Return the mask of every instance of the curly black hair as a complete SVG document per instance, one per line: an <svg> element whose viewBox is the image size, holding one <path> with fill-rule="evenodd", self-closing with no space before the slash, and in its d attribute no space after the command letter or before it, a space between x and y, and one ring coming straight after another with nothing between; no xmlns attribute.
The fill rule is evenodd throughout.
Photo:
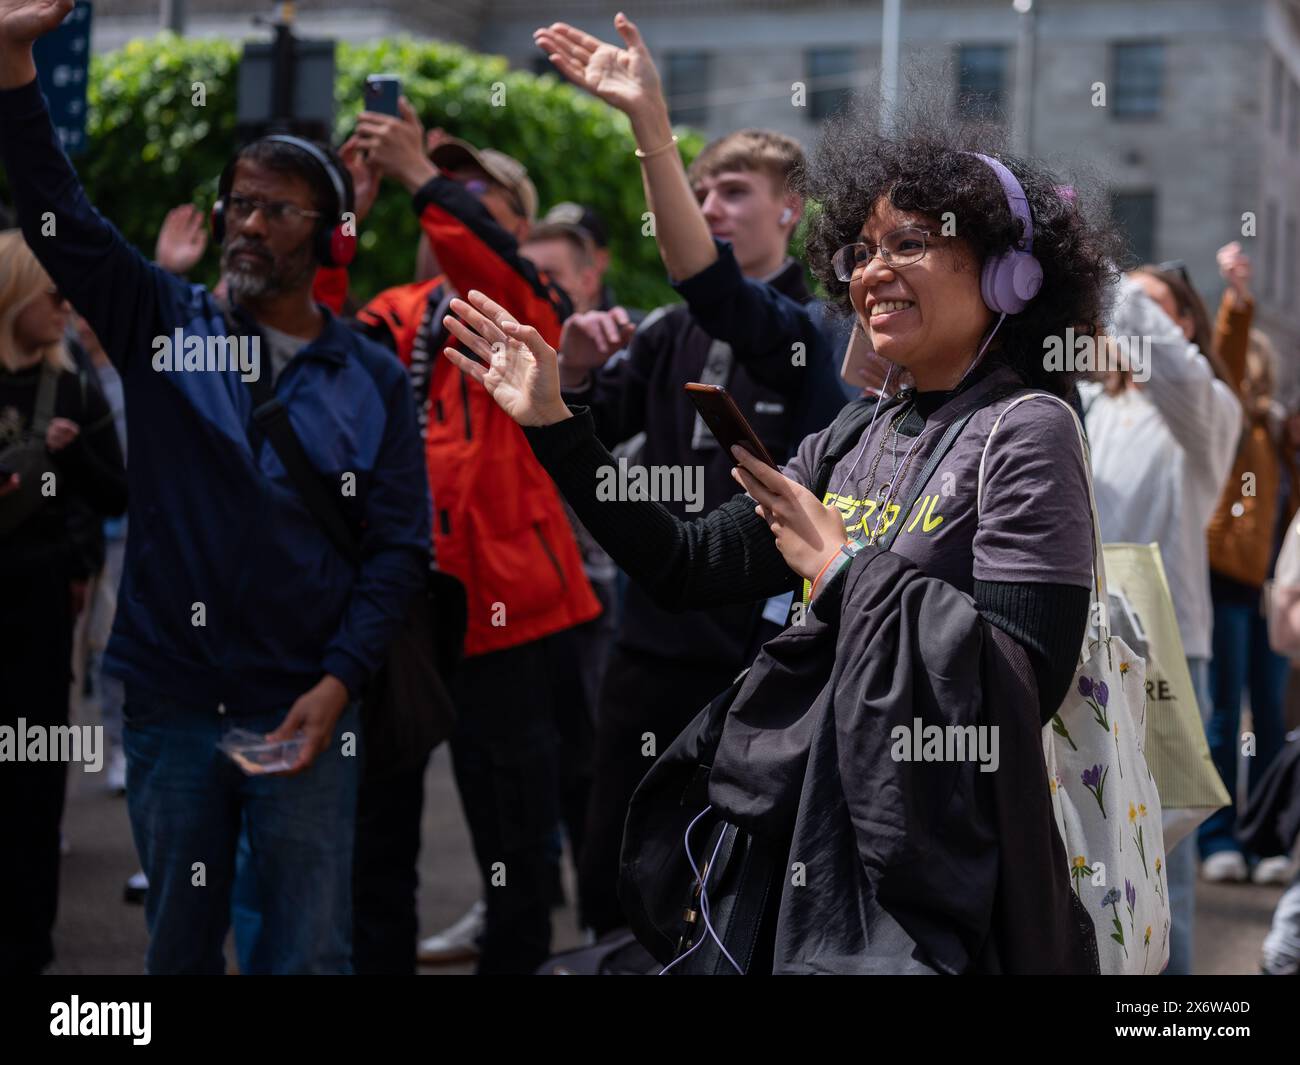
<svg viewBox="0 0 1300 1065"><path fill-rule="evenodd" d="M1077 373L1046 370L1044 360L1048 337L1063 337L1068 326L1078 335L1099 333L1103 328L1109 286L1118 278L1114 264L1121 246L1109 223L1097 223L1077 180L1069 185L1040 165L1000 152L1001 135L990 127L964 123L953 117L948 105L929 99L915 100L885 132L862 104L831 120L799 184L817 206L810 221L806 247L811 267L840 313L851 313L848 284L835 278L830 261L838 247L857 241L864 221L882 196L899 209L940 218L952 211L958 237L969 243L979 260L1001 253L1020 238L1021 225L1011 213L998 178L987 164L968 153L977 151L1000 159L1018 179L1029 202L1034 227L1033 252L1044 270L1041 290L1021 314L1007 316L988 355L1010 362L1027 384L1065 396Z"/></svg>

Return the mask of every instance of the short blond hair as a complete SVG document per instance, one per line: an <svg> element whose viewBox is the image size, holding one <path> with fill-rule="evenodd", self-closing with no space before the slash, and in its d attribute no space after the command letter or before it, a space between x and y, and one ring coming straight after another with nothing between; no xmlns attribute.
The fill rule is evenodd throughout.
<svg viewBox="0 0 1300 1065"><path fill-rule="evenodd" d="M797 192L805 162L804 153L798 141L791 137L775 131L751 128L734 131L710 142L693 161L688 171L688 179L692 183L730 171L760 172L768 175L778 196L788 192Z"/></svg>
<svg viewBox="0 0 1300 1065"><path fill-rule="evenodd" d="M76 369L65 342L61 339L34 352L23 352L19 350L15 335L16 320L25 308L37 298L45 297L53 282L26 242L20 230L13 229L0 232L0 366L11 371L18 368L21 356L37 354L54 369L71 371Z"/></svg>

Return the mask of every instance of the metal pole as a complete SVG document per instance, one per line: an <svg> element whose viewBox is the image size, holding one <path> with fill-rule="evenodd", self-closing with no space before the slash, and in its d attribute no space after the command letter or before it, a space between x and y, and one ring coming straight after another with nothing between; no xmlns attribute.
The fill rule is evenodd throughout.
<svg viewBox="0 0 1300 1065"><path fill-rule="evenodd" d="M161 0L160 7L160 25L163 30L169 30L179 35L184 35L187 18L187 0Z"/></svg>
<svg viewBox="0 0 1300 1065"><path fill-rule="evenodd" d="M1017 57L1016 102L1014 128L1016 152L1023 157L1031 156L1033 148L1033 116L1036 70L1036 21L1038 13L1034 0L1013 0L1013 6L1020 15Z"/></svg>
<svg viewBox="0 0 1300 1065"><path fill-rule="evenodd" d="M897 104L901 15L901 0L883 0L881 77L880 94L880 113L882 129L893 125Z"/></svg>
<svg viewBox="0 0 1300 1065"><path fill-rule="evenodd" d="M280 22L275 25L272 46L272 94L271 121L273 130L286 131L291 129L294 114L295 42L290 23Z"/></svg>

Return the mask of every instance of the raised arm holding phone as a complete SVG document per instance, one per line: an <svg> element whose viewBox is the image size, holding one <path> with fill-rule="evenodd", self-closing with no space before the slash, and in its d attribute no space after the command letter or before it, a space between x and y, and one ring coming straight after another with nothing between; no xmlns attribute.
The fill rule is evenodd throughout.
<svg viewBox="0 0 1300 1065"><path fill-rule="evenodd" d="M683 389L691 381L725 390L765 451L782 463L804 438L829 423L844 402L825 339L815 323L803 267L791 257L789 246L804 204L796 182L805 158L796 139L774 130L740 129L711 141L686 168L676 142L655 63L636 26L621 13L614 21L615 39L608 43L563 22L538 29L534 39L563 76L629 117L637 145L621 165L639 167L657 246L671 284L682 302L652 310L626 344L626 357L600 366L613 348L585 343L576 324L557 344L564 398L587 407L601 442L611 449L644 432L637 462L643 469L680 469L697 475L698 500L706 510L723 504L734 491L733 459ZM579 878L580 903L599 934L623 924L614 885L624 809L646 767L644 758L624 757L642 733L677 734L693 710L724 686L778 627L788 605L786 585L776 588L771 604L723 596L702 599L687 617L671 617L645 588L630 586L597 715L597 764L587 848ZM687 515L684 498L668 498L664 504L679 517Z"/></svg>

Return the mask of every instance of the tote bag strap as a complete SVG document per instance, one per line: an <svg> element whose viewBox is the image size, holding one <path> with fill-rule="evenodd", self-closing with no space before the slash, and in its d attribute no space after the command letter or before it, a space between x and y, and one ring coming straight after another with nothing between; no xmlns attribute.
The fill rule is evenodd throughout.
<svg viewBox="0 0 1300 1065"><path fill-rule="evenodd" d="M990 443L1006 414L1021 403L1037 399L1047 400L1056 403L1068 412L1074 425L1084 463L1084 471L1090 507L1092 529L1093 583L1091 591L1091 609L1096 611L1100 638L1104 641L1110 637L1108 592L1099 517L1095 500L1089 446L1076 412L1067 402L1046 392L1028 392L1014 398L998 415L991 429L979 463L977 483L977 519L981 511L986 462Z"/></svg>

